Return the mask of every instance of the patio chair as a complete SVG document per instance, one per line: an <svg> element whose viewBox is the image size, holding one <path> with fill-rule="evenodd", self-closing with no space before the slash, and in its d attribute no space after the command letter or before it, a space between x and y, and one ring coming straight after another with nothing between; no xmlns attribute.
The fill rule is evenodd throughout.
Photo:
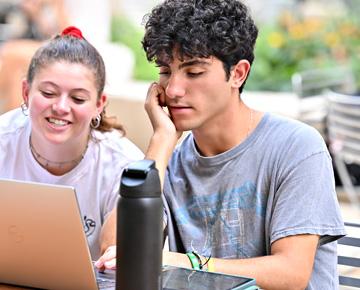
<svg viewBox="0 0 360 290"><path fill-rule="evenodd" d="M353 96L336 93L329 91L328 94L328 108L327 125L329 140L329 148L331 152L341 181L348 198L352 204L356 206L359 211L360 208L360 199L355 187L355 178L349 171L348 165L351 164L360 165L360 96Z"/></svg>
<svg viewBox="0 0 360 290"><path fill-rule="evenodd" d="M340 66L329 69L314 69L301 71L294 74L291 79L293 91L301 98L305 98L309 97L318 96L322 94L324 90L328 89L334 91L338 91L344 93L353 93L355 89L355 79L352 71L349 67L343 66Z"/></svg>
<svg viewBox="0 0 360 290"><path fill-rule="evenodd" d="M355 80L351 68L341 66L339 67L334 67L330 69L318 69L306 70L295 73L292 77L292 87L294 92L300 100L299 105L300 106L299 110L298 119L316 128L321 133L325 140L327 140L326 127L326 114L327 116L326 100L323 94L325 90L330 89L335 91L339 91L343 93L352 93L355 89Z"/></svg>
<svg viewBox="0 0 360 290"><path fill-rule="evenodd" d="M346 222L345 225L349 232L350 236L358 236L356 237L351 237L347 236L342 238L338 240L338 250L340 254L338 256L338 265L342 265L339 268L340 275L339 276L339 284L342 286L348 286L356 288L360 288L360 260L359 256L360 248L360 241L359 234L354 234L350 231L355 231L360 232L360 224ZM357 253L353 252L357 250Z"/></svg>

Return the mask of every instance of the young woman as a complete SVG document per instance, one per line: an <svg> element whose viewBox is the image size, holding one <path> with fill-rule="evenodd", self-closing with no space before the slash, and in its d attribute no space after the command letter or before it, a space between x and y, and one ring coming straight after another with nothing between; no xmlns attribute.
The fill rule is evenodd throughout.
<svg viewBox="0 0 360 290"><path fill-rule="evenodd" d="M123 129L114 119L106 116L104 108L107 100L103 92L105 81L105 69L103 60L97 51L82 35L81 31L74 27L69 27L38 50L33 57L22 85L23 105L19 108L0 116L0 177L53 184L68 185L75 187L92 258L97 259L110 243L115 243L111 239L114 228L109 226L109 234L100 234L108 215L113 208L117 199L121 174L125 166L131 161L143 158L142 152L125 137Z"/></svg>

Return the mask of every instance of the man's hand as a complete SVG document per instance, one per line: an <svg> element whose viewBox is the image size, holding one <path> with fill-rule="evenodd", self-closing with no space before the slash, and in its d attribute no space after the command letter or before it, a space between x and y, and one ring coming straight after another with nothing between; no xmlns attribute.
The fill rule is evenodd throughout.
<svg viewBox="0 0 360 290"><path fill-rule="evenodd" d="M96 261L94 265L100 270L98 271L106 271L104 270L109 269L113 270L116 269L116 246L111 246L107 248L107 249L101 257Z"/></svg>
<svg viewBox="0 0 360 290"><path fill-rule="evenodd" d="M175 138L176 142L180 137L182 133L177 131L174 124L171 119L170 115L166 109L166 105L165 92L162 86L155 82L149 87L145 103L145 109L148 115L152 125L155 134L160 132L166 134L168 138Z"/></svg>

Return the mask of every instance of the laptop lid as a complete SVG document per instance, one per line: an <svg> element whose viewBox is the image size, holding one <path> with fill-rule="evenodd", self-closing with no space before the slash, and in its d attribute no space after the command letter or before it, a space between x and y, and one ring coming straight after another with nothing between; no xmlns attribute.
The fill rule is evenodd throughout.
<svg viewBox="0 0 360 290"><path fill-rule="evenodd" d="M81 219L74 188L67 186L52 185L4 179L0 179L0 279L0 283L12 284L38 288L67 290L68 289L79 289L98 290L97 284L89 250Z"/></svg>

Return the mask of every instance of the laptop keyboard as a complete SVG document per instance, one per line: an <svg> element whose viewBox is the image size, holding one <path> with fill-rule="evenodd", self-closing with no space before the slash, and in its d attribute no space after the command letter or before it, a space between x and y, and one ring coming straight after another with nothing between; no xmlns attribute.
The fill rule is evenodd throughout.
<svg viewBox="0 0 360 290"><path fill-rule="evenodd" d="M111 289L115 289L115 280L111 280L102 278L97 278L97 281L99 289L105 289L109 288Z"/></svg>
<svg viewBox="0 0 360 290"><path fill-rule="evenodd" d="M116 281L115 275L115 271L113 270L108 270L104 273L96 271L96 279L98 284L98 288L102 290L114 290L115 288L115 279Z"/></svg>

